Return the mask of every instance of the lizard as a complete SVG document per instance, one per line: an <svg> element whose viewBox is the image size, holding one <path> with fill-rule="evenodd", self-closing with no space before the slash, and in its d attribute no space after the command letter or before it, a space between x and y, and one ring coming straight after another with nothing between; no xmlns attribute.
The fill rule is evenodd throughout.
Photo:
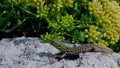
<svg viewBox="0 0 120 68"><path fill-rule="evenodd" d="M84 46L81 46L81 47L71 48L71 47L65 47L65 48L63 48L63 50L61 51L62 52L62 55L54 55L52 57L56 59L61 59L65 57L68 56L69 58L70 56L76 56L76 55L79 55L79 53L85 53L85 52L100 52L104 54L112 54L113 53L113 50L107 47L104 46L95 45L95 44L84 44ZM64 47L65 45L63 45L63 43L60 42L61 42L55 39L49 39L48 41L53 45L56 47L59 47L60 48L60 47ZM62 49L62 48L61 49Z"/></svg>

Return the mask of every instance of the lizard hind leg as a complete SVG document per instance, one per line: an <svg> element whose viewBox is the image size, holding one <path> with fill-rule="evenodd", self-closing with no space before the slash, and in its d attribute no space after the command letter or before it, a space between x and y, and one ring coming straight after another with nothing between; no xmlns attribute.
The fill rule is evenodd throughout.
<svg viewBox="0 0 120 68"><path fill-rule="evenodd" d="M56 59L63 59L64 58L66 54L65 53L62 55L53 55L52 57Z"/></svg>

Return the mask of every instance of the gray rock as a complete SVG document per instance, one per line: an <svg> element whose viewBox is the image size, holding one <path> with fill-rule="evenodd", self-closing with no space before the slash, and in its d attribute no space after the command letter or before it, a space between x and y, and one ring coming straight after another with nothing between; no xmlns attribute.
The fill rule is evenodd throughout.
<svg viewBox="0 0 120 68"><path fill-rule="evenodd" d="M117 64L115 60L114 62L114 57L113 56L108 54L109 55L98 53L86 52L88 53L79 54L80 58L78 58L82 61L79 61L81 65L80 64L80 68L118 68L118 64Z"/></svg>
<svg viewBox="0 0 120 68"><path fill-rule="evenodd" d="M120 54L118 53L113 53L114 60L116 61L119 67L120 68Z"/></svg>
<svg viewBox="0 0 120 68"><path fill-rule="evenodd" d="M0 68L120 68L120 54L116 53L113 53L113 55L104 55L100 53L95 53L89 52L78 55L81 56L77 59L62 59L59 61L56 60L56 59L49 57L53 54L59 53L59 51L48 43L43 43L41 39L35 38L28 38L24 37L21 37L17 38L10 38L2 39L0 42Z"/></svg>

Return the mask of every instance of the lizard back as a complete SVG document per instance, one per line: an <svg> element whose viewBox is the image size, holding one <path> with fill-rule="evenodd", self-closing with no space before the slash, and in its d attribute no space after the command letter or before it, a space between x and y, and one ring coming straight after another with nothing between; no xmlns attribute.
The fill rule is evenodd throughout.
<svg viewBox="0 0 120 68"><path fill-rule="evenodd" d="M72 56L79 55L79 53L92 52L99 52L107 54L112 54L113 52L113 50L107 47L95 45L93 44L86 44L83 46L76 48L72 47L74 48L69 47L65 47L65 45L61 42L57 40L53 39L51 39L48 41L52 43L50 44L52 44L59 49L60 49L63 54L64 55L59 56L55 55L52 57L57 58L62 58L66 56Z"/></svg>
<svg viewBox="0 0 120 68"><path fill-rule="evenodd" d="M72 50L69 50L65 52L65 56L70 56L79 55L79 53L92 52L99 52L107 54L112 54L113 52L113 50L107 47L95 45L93 44L85 44L85 46L83 46L80 48Z"/></svg>

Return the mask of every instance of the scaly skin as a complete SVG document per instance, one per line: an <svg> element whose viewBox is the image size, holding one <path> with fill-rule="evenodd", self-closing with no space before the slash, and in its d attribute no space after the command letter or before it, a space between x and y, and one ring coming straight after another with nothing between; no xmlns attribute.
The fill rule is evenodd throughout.
<svg viewBox="0 0 120 68"><path fill-rule="evenodd" d="M79 55L79 53L92 52L100 52L106 54L112 54L113 52L113 50L107 47L95 45L93 44L85 44L85 45L81 47L75 48L72 49L72 48L69 49L64 51L63 53L64 54L59 56L57 55L56 55L51 56L57 59L61 59L65 57L66 56L72 56ZM53 42L51 43L55 43L53 45L57 46L57 45L61 46L60 45L59 41L53 39L49 41Z"/></svg>

